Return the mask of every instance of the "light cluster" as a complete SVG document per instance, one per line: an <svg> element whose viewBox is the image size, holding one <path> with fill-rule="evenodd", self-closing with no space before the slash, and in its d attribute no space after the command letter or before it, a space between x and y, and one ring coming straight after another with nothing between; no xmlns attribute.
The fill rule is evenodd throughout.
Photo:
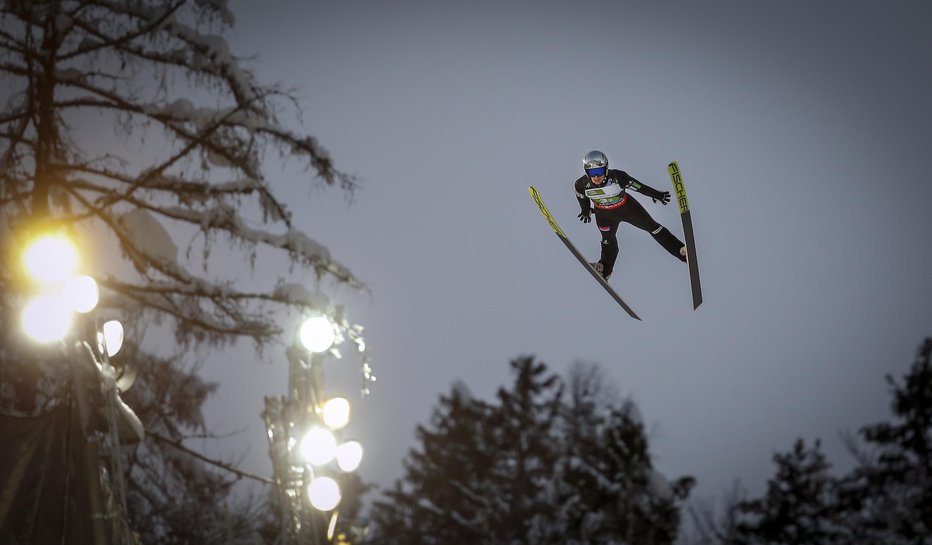
<svg viewBox="0 0 932 545"><path fill-rule="evenodd" d="M59 233L45 233L32 240L22 252L22 267L29 284L29 298L22 309L21 324L24 333L35 342L46 344L62 340L71 332L76 314L88 314L97 307L99 300L99 289L96 281L90 276L78 274L80 267L80 257L76 246L69 238ZM119 350L123 340L123 327L117 320L104 323L97 340L100 351L113 357Z"/></svg>
<svg viewBox="0 0 932 545"><path fill-rule="evenodd" d="M314 475L307 488L308 496L312 506L321 511L330 511L335 509L341 500L342 494L337 480L324 474L327 468L336 469L344 473L354 472L359 466L363 455L362 445L356 441L341 441L339 437L350 420L351 408L349 401L342 397L334 397L314 408L315 420L297 444L297 451L300 461L315 468ZM330 350L337 337L334 324L324 316L314 316L304 321L299 331L299 338L303 346L313 354L320 354Z"/></svg>
<svg viewBox="0 0 932 545"><path fill-rule="evenodd" d="M361 463L363 452L361 444L356 441L339 442L338 436L343 427L348 424L350 416L350 404L345 398L338 397L328 400L322 407L320 417L322 425L315 425L306 431L297 445L299 460L318 469L308 487L308 494L312 505L318 510L327 511L334 510L341 500L341 492L337 481L331 477L321 474L323 469L334 464L343 474L355 471Z"/></svg>

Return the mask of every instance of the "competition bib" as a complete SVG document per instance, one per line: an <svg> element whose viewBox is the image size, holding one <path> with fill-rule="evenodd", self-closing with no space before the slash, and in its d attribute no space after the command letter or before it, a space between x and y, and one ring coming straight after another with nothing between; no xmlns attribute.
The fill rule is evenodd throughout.
<svg viewBox="0 0 932 545"><path fill-rule="evenodd" d="M623 189L618 183L613 182L597 187L593 187L585 189L585 196L591 200L596 207L605 208L611 207L620 203L624 200L626 196L623 191Z"/></svg>

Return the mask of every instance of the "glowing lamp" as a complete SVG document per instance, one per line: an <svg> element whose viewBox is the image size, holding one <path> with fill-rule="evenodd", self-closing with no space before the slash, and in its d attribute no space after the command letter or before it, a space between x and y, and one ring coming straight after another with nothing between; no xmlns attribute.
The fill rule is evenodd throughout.
<svg viewBox="0 0 932 545"><path fill-rule="evenodd" d="M326 425L332 429L340 429L344 427L348 424L350 417L350 403L344 398L339 397L328 400L324 405L322 411L323 420Z"/></svg>
<svg viewBox="0 0 932 545"><path fill-rule="evenodd" d="M311 352L320 353L327 351L332 345L335 340L335 332L333 324L327 318L320 316L308 318L301 326L299 336L302 344Z"/></svg>
<svg viewBox="0 0 932 545"><path fill-rule="evenodd" d="M350 441L340 445L337 449L336 457L339 468L345 472L351 472L356 470L359 466L361 462L363 454L363 449L360 443L356 441Z"/></svg>
<svg viewBox="0 0 932 545"><path fill-rule="evenodd" d="M73 315L71 310L60 297L52 295L39 295L30 300L23 309L21 317L21 325L27 336L38 343L48 343L61 340L68 334L73 322Z"/></svg>
<svg viewBox="0 0 932 545"><path fill-rule="evenodd" d="M76 312L84 314L92 311L97 305L99 301L99 290L96 281L90 276L84 275L70 278L65 282L63 294L70 308Z"/></svg>
<svg viewBox="0 0 932 545"><path fill-rule="evenodd" d="M62 235L49 235L41 236L32 242L25 250L23 256L23 264L28 275L35 281L46 284L62 283L73 275L78 265L78 253L74 244L66 237Z"/></svg>
<svg viewBox="0 0 932 545"><path fill-rule="evenodd" d="M336 454L337 447L335 438L331 432L323 428L311 428L304 437L299 445L299 453L306 462L312 465L318 466L327 464L332 460Z"/></svg>
<svg viewBox="0 0 932 545"><path fill-rule="evenodd" d="M313 480L308 488L308 493L312 506L321 511L328 511L332 510L339 504L341 497L339 486L335 480L329 477L318 477Z"/></svg>
<svg viewBox="0 0 932 545"><path fill-rule="evenodd" d="M120 350L124 340L124 330L122 324L117 320L111 320L104 323L102 328L102 332L98 333L98 345L101 353L105 351L109 357L114 357Z"/></svg>

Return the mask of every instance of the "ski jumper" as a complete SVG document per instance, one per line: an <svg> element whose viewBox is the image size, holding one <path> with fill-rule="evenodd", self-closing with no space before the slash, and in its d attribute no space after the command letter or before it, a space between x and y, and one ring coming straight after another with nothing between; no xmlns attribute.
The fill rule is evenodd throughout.
<svg viewBox="0 0 932 545"><path fill-rule="evenodd" d="M617 169L608 169L602 184L596 186L586 174L575 181L576 196L583 214L588 215L594 207L596 222L601 233L601 256L599 261L603 266L603 275L607 277L612 273L619 250L616 234L619 222L626 222L642 230L650 232L654 239L670 253L678 259L686 261L679 253L683 243L666 228L654 220L638 201L627 194L628 188L655 199L663 197L661 192L638 181L625 172Z"/></svg>

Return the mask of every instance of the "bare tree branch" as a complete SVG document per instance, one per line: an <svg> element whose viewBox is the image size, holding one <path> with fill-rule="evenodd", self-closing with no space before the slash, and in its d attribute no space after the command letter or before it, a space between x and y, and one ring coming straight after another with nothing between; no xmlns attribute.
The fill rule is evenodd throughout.
<svg viewBox="0 0 932 545"><path fill-rule="evenodd" d="M174 5L167 6L163 14L145 22L148 23L135 30L126 33L122 36L114 37L104 35L95 27L87 24L80 18L71 18L75 25L90 35L100 39L100 43L79 47L74 51L59 55L58 60L62 61L112 47L121 48L126 44L136 39L150 35L167 20L176 14L181 7L185 4L185 0L177 0Z"/></svg>
<svg viewBox="0 0 932 545"><path fill-rule="evenodd" d="M245 478L268 484L275 484L272 480L243 471L225 463L209 458L187 447L181 443L170 439L159 434L151 432L147 432L147 436L155 439L161 443L169 445L194 457L202 461L231 473L240 478Z"/></svg>

